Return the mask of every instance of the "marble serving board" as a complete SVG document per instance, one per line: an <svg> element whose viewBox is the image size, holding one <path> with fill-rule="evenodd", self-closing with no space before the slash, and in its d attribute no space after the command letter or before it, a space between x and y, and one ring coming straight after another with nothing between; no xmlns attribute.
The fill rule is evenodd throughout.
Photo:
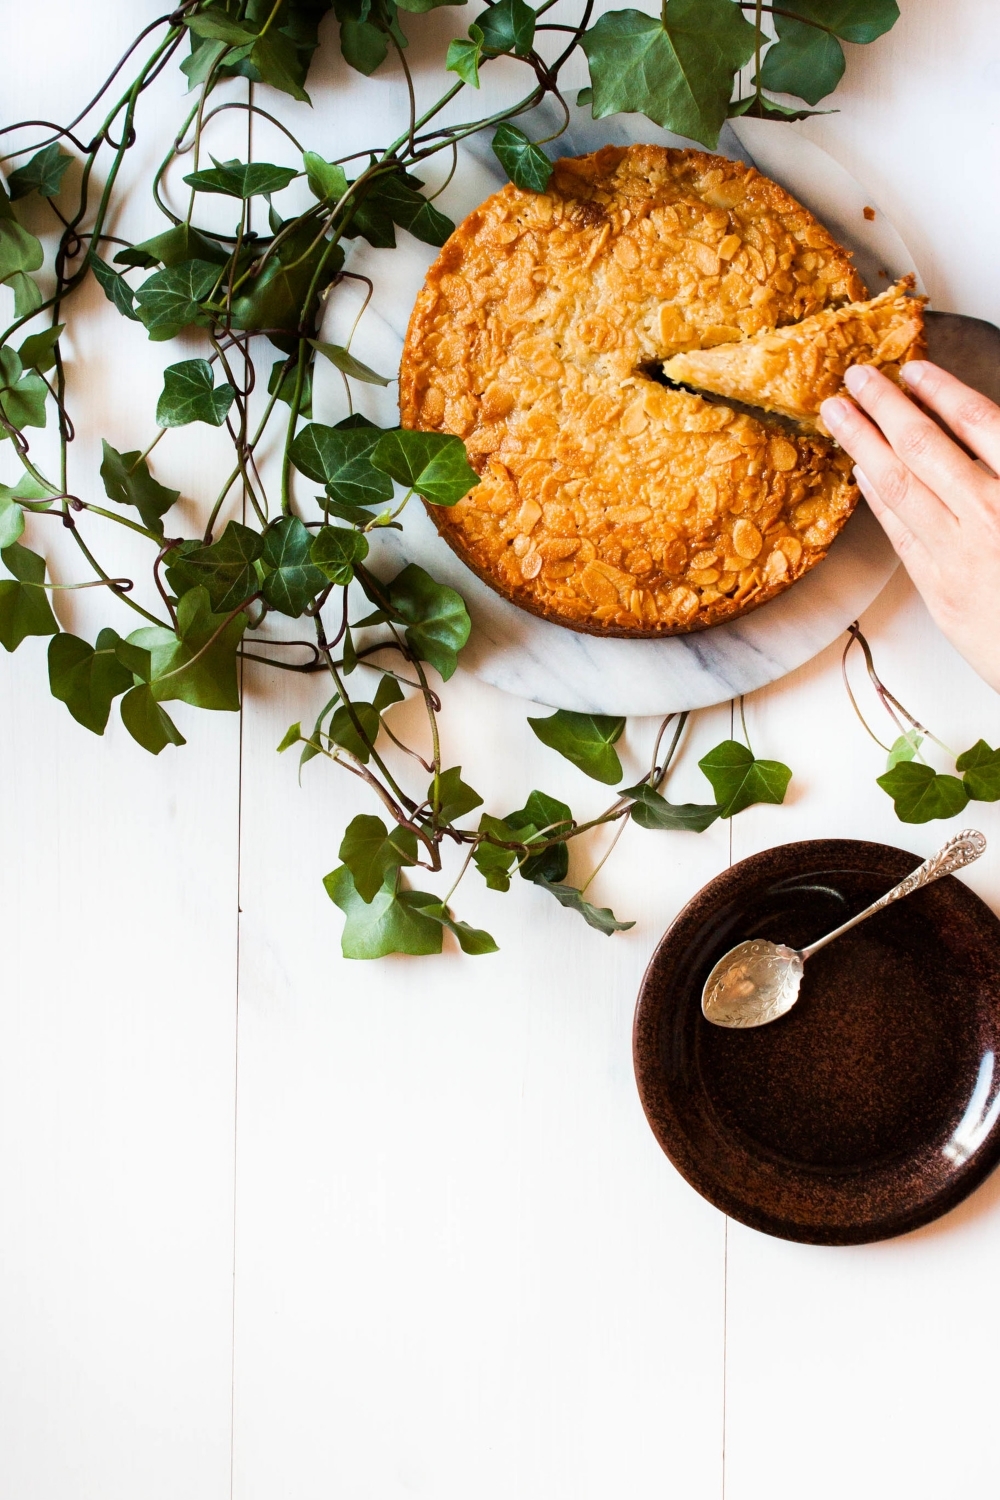
<svg viewBox="0 0 1000 1500"><path fill-rule="evenodd" d="M878 596L898 562L879 525L862 503L823 563L783 595L740 620L685 636L633 641L585 635L532 616L503 599L469 571L440 537L422 506L414 501L405 510L402 530L382 533L373 560L379 573L414 561L464 596L474 627L461 659L463 669L499 688L544 705L579 711L642 716L709 706L774 682L824 649ZM746 120L724 127L718 152L753 163L807 205L855 255L856 264L873 293L916 267L901 238L858 183L825 152L784 124ZM397 371L410 310L435 252L402 233L395 251L375 250L358 240L350 250L346 270L372 280L376 292L354 335L351 351L377 371ZM559 155L578 155L608 144L689 145L636 115L593 122L587 110L573 107L570 126L557 142ZM436 202L457 222L507 180L483 135L461 146L455 176ZM324 325L323 338L342 343L350 334L366 290L361 280L344 282ZM351 381L355 408L383 426L398 421L395 384L385 390ZM545 106L518 122L537 139L557 128L556 112ZM334 371L325 366L316 389L321 411L338 401Z"/></svg>

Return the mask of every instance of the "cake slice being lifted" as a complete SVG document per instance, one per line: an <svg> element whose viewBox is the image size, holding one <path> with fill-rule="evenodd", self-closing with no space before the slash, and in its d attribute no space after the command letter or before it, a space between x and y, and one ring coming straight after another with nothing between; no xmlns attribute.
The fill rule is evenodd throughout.
<svg viewBox="0 0 1000 1500"><path fill-rule="evenodd" d="M669 380L791 418L805 430L828 433L818 414L823 401L844 392L843 375L852 364L872 364L897 382L900 364L926 356L923 310L925 298L908 295L915 283L911 274L872 300L826 309L795 324L761 332L740 341L676 355L664 363L663 372Z"/></svg>

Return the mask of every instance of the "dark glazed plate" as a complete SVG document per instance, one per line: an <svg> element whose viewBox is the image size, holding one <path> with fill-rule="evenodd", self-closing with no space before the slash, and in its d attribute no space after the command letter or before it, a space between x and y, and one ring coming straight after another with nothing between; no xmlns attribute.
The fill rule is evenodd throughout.
<svg viewBox="0 0 1000 1500"><path fill-rule="evenodd" d="M899 1235L944 1214L975 1188L1000 1161L1000 920L969 888L950 875L877 915L808 961L799 1001L788 1015L760 1029L741 1031L712 1027L700 1014L701 987L716 960L736 942L759 936L802 947L859 911L916 867L918 856L876 843L824 839L781 846L743 860L703 888L674 921L654 953L640 990L633 1035L635 1072L646 1117L665 1152L693 1187L725 1213L765 1233L821 1245L865 1243Z"/></svg>

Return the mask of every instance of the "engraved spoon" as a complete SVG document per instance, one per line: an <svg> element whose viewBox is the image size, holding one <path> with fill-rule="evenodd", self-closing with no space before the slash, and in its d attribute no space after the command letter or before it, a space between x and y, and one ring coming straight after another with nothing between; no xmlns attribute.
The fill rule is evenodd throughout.
<svg viewBox="0 0 1000 1500"><path fill-rule="evenodd" d="M702 1012L709 1023L730 1028L753 1028L772 1022L787 1013L797 1001L805 961L828 944L890 904L977 860L987 847L983 833L969 829L958 834L872 905L801 951L763 939L751 939L734 946L714 965L702 992Z"/></svg>

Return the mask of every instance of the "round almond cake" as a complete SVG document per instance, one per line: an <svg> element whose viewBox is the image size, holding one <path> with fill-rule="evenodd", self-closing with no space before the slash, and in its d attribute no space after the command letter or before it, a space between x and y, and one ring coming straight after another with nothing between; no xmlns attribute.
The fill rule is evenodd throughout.
<svg viewBox="0 0 1000 1500"><path fill-rule="evenodd" d="M429 272L410 319L399 376L402 426L460 435L481 482L453 508L427 506L441 534L474 572L515 604L571 628L598 634L645 637L694 631L734 618L774 597L820 561L857 502L849 458L824 436L803 434L661 382L664 360L784 326L866 295L847 253L811 214L756 169L704 152L637 145L559 161L543 195L505 186L458 226Z"/></svg>

